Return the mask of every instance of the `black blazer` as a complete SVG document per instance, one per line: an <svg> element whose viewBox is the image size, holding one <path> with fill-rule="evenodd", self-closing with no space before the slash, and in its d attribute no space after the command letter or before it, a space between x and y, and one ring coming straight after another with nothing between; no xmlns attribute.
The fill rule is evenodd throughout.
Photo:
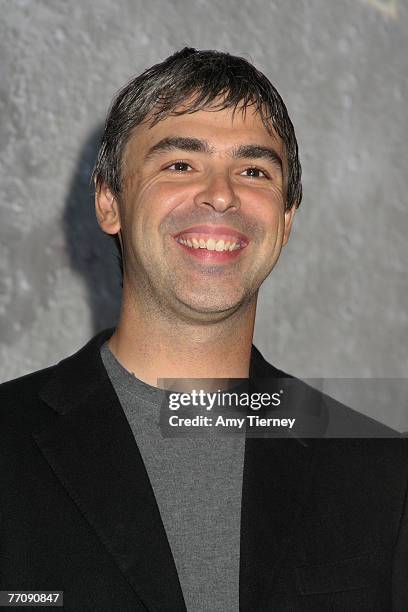
<svg viewBox="0 0 408 612"><path fill-rule="evenodd" d="M124 612L131 611L182 612L185 608L177 573L149 479L131 431L103 365L98 348L113 332L109 329L94 338L76 354L53 367L1 385L0 564L0 590L64 590L64 612ZM246 439L242 501L240 575L240 612L363 611L408 612L408 516L406 497L408 473L408 455L406 439ZM250 377L282 376L253 347Z"/></svg>

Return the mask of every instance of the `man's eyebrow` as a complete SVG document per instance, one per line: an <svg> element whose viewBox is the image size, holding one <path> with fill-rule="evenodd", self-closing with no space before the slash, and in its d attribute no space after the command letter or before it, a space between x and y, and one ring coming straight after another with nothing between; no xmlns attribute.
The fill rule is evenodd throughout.
<svg viewBox="0 0 408 612"><path fill-rule="evenodd" d="M179 137L176 136L172 137L168 137L164 138L152 146L148 151L145 157L145 161L156 155L174 150L180 150L190 152L212 153L214 150L206 140L192 137Z"/></svg>
<svg viewBox="0 0 408 612"><path fill-rule="evenodd" d="M254 144L250 144L248 145L241 145L233 149L232 156L235 158L264 159L277 165L282 172L282 160L280 156L275 149L266 146Z"/></svg>
<svg viewBox="0 0 408 612"><path fill-rule="evenodd" d="M175 150L180 150L190 152L206 153L210 154L215 152L215 148L213 147L205 140L193 137L186 137L170 136L162 139L152 146L148 151L145 157L145 161L159 154ZM277 165L282 172L282 159L275 149L263 145L255 144L248 144L234 147L231 152L232 157L238 159L242 158L257 159L264 159Z"/></svg>

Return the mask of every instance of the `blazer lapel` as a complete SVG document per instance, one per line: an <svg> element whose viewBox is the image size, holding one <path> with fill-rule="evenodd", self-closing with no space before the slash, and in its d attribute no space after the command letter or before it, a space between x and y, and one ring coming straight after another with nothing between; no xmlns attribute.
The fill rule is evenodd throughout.
<svg viewBox="0 0 408 612"><path fill-rule="evenodd" d="M296 527L297 520L307 502L314 470L314 439L307 440L288 437L282 438L261 438L247 437L245 443L245 454L242 496L241 527L240 588L240 612L268 609L268 596L273 588L273 582L278 567ZM252 381L256 377L274 379L287 376L266 362L254 346L252 353L250 377Z"/></svg>
<svg viewBox="0 0 408 612"><path fill-rule="evenodd" d="M83 515L95 532L147 609L165 611L186 610L174 562L151 485L142 459L125 416L102 363L99 348L113 331L108 330L96 337L76 355L57 365L56 374L42 391L41 398L56 410L56 419L44 429L33 434L44 456Z"/></svg>

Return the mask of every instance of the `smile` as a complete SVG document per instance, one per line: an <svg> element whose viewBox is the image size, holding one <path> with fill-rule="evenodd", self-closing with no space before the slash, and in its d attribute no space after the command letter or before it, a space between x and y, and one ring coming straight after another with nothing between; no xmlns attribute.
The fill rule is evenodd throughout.
<svg viewBox="0 0 408 612"><path fill-rule="evenodd" d="M245 246L242 241L234 237L229 237L221 238L217 236L213 237L194 235L187 235L177 237L176 241L183 245L193 249L205 249L209 251L215 251L219 252L228 251L232 251L241 249Z"/></svg>
<svg viewBox="0 0 408 612"><path fill-rule="evenodd" d="M188 228L174 236L175 241L180 245L183 250L195 258L207 262L220 263L235 260L241 253L249 243L249 239L243 234L228 226L212 225L200 225Z"/></svg>
<svg viewBox="0 0 408 612"><path fill-rule="evenodd" d="M198 226L193 228L188 229L174 237L175 240L186 253L203 263L220 264L231 262L237 259L248 244L248 239L230 228L218 226Z"/></svg>

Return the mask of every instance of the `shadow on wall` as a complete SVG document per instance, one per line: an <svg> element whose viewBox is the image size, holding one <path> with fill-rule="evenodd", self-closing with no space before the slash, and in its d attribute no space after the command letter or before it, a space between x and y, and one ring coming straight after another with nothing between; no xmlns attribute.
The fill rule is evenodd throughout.
<svg viewBox="0 0 408 612"><path fill-rule="evenodd" d="M94 207L94 188L90 183L92 171L102 134L103 126L99 126L90 136L85 143L80 154L67 197L63 217L63 228L67 249L67 253L71 266L83 280L86 286L94 333L106 328L115 326L118 320L120 306L121 288L121 278L117 252L113 239L102 232L97 222Z"/></svg>

